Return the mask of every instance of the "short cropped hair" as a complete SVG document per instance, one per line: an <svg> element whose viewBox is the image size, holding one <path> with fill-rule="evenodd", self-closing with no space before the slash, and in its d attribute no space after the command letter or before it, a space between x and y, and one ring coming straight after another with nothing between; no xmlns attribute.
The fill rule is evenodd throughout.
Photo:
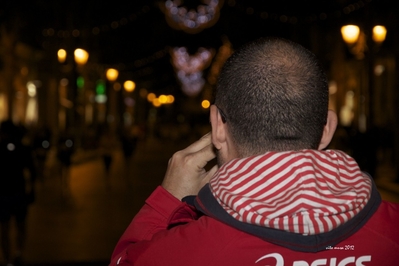
<svg viewBox="0 0 399 266"><path fill-rule="evenodd" d="M215 105L221 109L225 116L229 131L236 146L240 156L247 156L261 154L267 151L279 151L309 149L318 149L328 112L328 82L324 71L314 54L300 45L285 39L277 38L263 38L246 45L235 52L226 62L221 71L215 93Z"/></svg>

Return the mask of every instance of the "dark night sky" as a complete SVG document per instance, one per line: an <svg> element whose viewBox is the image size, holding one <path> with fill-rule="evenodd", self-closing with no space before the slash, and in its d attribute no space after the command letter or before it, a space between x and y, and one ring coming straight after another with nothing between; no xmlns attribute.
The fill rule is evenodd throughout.
<svg viewBox="0 0 399 266"><path fill-rule="evenodd" d="M0 22L10 31L18 32L18 39L38 49L45 51L64 46L81 46L90 52L91 58L101 64L112 65L123 63L126 70L131 71L138 71L143 65L137 66L137 62L147 62L144 66L152 67L155 75L171 69L169 59L166 52L164 58L154 59L155 52L164 51L166 47L183 46L188 46L191 52L195 52L198 47L213 47L217 49L222 44L221 36L227 36L234 48L257 37L269 35L275 35L293 39L307 46L310 41L309 32L313 24L326 28L336 27L351 20L364 19L367 13L372 12L377 22L381 16L386 22L398 17L398 1L390 0L297 0L293 1L283 0L225 0L219 20L215 25L196 34L192 34L171 28L166 21L165 17L158 4L165 1L133 0L129 1L121 0L104 1L92 0L85 1L69 0L52 1L38 0L31 1L11 0L4 0L0 6ZM195 8L203 1L195 0L186 1L182 4L188 7ZM78 29L81 34L77 37L59 37L63 34L71 35L74 29ZM54 29L54 34L50 36L44 36L48 29ZM345 8L353 8L349 14L345 14ZM97 29L99 34L93 34L93 29Z"/></svg>

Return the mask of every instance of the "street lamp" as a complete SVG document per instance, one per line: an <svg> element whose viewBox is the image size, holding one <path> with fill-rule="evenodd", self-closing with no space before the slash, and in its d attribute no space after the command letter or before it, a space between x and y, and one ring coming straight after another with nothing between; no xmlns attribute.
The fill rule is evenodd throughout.
<svg viewBox="0 0 399 266"><path fill-rule="evenodd" d="M118 70L117 70L113 68L108 68L110 69L107 69L106 73L106 77L108 81L113 82L117 79L119 74Z"/></svg>
<svg viewBox="0 0 399 266"><path fill-rule="evenodd" d="M76 83L77 82L78 89L83 89L85 81L86 75L85 76L86 72L85 69L83 67L87 62L89 57L89 53L83 49L79 48L78 48L74 50L74 59L77 66L77 73L81 75L82 76L77 77ZM63 54L61 51L61 55Z"/></svg>
<svg viewBox="0 0 399 266"><path fill-rule="evenodd" d="M364 59L364 53L367 49L367 43L366 36L362 30L356 25L346 25L341 27L341 34L343 39L348 46L352 54L354 54L357 59ZM377 25L372 28L372 39L374 43L378 45L383 43L386 37L387 31L385 27L381 25Z"/></svg>
<svg viewBox="0 0 399 266"><path fill-rule="evenodd" d="M136 85L133 81L129 80L128 80L124 82L123 86L126 92L130 92L134 91L134 90L136 86Z"/></svg>
<svg viewBox="0 0 399 266"><path fill-rule="evenodd" d="M123 84L124 91L125 91L123 99L125 108L125 110L123 110L123 117L124 125L127 126L132 126L134 119L136 104L135 100L134 100L132 92L135 90L136 86L135 82L131 80L126 80Z"/></svg>
<svg viewBox="0 0 399 266"><path fill-rule="evenodd" d="M359 37L360 32L360 28L358 26L354 25L346 25L341 28L341 32L343 39L346 43L350 45L356 43Z"/></svg>
<svg viewBox="0 0 399 266"><path fill-rule="evenodd" d="M74 52L74 56L75 62L79 65L85 65L87 63L89 56L88 52L83 49L79 48L76 48Z"/></svg>
<svg viewBox="0 0 399 266"><path fill-rule="evenodd" d="M80 129L75 132L78 132L77 142L79 145L80 138L84 132L84 122L90 120L87 114L90 114L88 96L90 94L90 90L86 89L87 80L89 76L87 67L85 67L89 58L89 53L85 50L81 48L74 49L72 54L66 49L62 48L57 50L57 59L60 64L61 70L63 76L60 80L58 94L59 92L59 102L60 106L58 110L58 121L59 127L62 131L72 126Z"/></svg>
<svg viewBox="0 0 399 266"><path fill-rule="evenodd" d="M383 43L386 37L387 31L385 27L381 25L377 25L372 28L372 38L371 38L374 43L370 42L368 45L367 35L356 25L346 25L341 28L341 33L343 39L347 45L351 53L359 60L365 58L366 50L367 52L366 63L368 64L368 68L366 74L368 82L364 82L368 85L368 121L369 126L373 126L373 106L372 102L374 90L374 54L376 50L372 48L376 48ZM366 131L367 126L366 124L365 113L362 112L360 115L359 126L360 131ZM364 90L363 86L359 89L362 91ZM361 103L361 107L365 105Z"/></svg>
<svg viewBox="0 0 399 266"><path fill-rule="evenodd" d="M85 134L85 124L88 120L88 116L91 112L91 105L86 103L90 102L86 99L90 92L86 87L87 82L88 78L88 72L87 74L88 68L84 67L88 61L89 53L85 50L80 48L74 49L74 59L77 66L76 69L78 76L76 80L77 89L76 93L76 106L75 110L77 119L76 122L77 126L80 130L77 131L77 146L81 145L81 141Z"/></svg>
<svg viewBox="0 0 399 266"><path fill-rule="evenodd" d="M65 49L59 49L57 53L59 63L61 63L61 64L65 62L66 61L67 53Z"/></svg>
<svg viewBox="0 0 399 266"><path fill-rule="evenodd" d="M360 34L360 29L358 26L354 25L344 25L346 26L342 26L341 31L342 37L345 42L350 45L355 43L358 41ZM373 27L372 32L372 38L375 43L381 43L385 40L387 31L385 27L381 25L377 25Z"/></svg>
<svg viewBox="0 0 399 266"><path fill-rule="evenodd" d="M110 88L107 92L109 99L107 102L106 109L107 122L109 123L113 130L118 126L120 119L119 117L120 109L121 108L119 102L121 97L120 94L117 88L121 85L117 82L116 82L119 76L119 72L117 69L113 68L109 68L105 70L105 75L108 82L108 84Z"/></svg>
<svg viewBox="0 0 399 266"><path fill-rule="evenodd" d="M385 41L387 31L385 27L380 25L378 25L373 27L373 31L372 38L374 42L379 44L380 43L384 42L384 39Z"/></svg>

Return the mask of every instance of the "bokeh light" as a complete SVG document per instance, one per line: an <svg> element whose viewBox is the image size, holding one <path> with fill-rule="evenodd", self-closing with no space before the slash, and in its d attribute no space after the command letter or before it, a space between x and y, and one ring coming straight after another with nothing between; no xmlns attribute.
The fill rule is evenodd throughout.
<svg viewBox="0 0 399 266"><path fill-rule="evenodd" d="M343 38L346 43L351 44L355 43L358 39L360 32L360 30L358 26L354 25L346 25L341 28L341 33Z"/></svg>
<svg viewBox="0 0 399 266"><path fill-rule="evenodd" d="M153 106L156 107L160 107L161 105L161 101L160 103L159 98L154 98L152 102Z"/></svg>
<svg viewBox="0 0 399 266"><path fill-rule="evenodd" d="M203 100L201 104L202 108L207 109L210 107L210 101L208 100Z"/></svg>
<svg viewBox="0 0 399 266"><path fill-rule="evenodd" d="M173 95L168 95L167 98L167 103L174 103L175 98L174 97Z"/></svg>
<svg viewBox="0 0 399 266"><path fill-rule="evenodd" d="M136 86L136 84L132 81L130 80L128 80L124 82L123 86L125 90L125 91L130 92L134 91L134 90Z"/></svg>
<svg viewBox="0 0 399 266"><path fill-rule="evenodd" d="M162 104L166 104L168 99L166 95L160 95L159 98L158 97L160 103Z"/></svg>
<svg viewBox="0 0 399 266"><path fill-rule="evenodd" d="M152 102L156 97L157 96L153 93L149 93L147 96L147 100L150 102Z"/></svg>
<svg viewBox="0 0 399 266"><path fill-rule="evenodd" d="M111 81L111 82L115 81L118 77L119 73L118 70L117 70L113 68L110 68L106 70L106 76L107 80Z"/></svg>
<svg viewBox="0 0 399 266"><path fill-rule="evenodd" d="M83 49L79 48L75 50L74 53L75 62L79 65L83 65L87 63L89 56L88 52Z"/></svg>
<svg viewBox="0 0 399 266"><path fill-rule="evenodd" d="M59 49L57 53L58 59L58 60L60 63L64 63L66 61L67 53L65 49Z"/></svg>
<svg viewBox="0 0 399 266"><path fill-rule="evenodd" d="M385 27L380 25L378 25L373 27L373 33L372 37L374 42L381 43L385 41L387 31Z"/></svg>

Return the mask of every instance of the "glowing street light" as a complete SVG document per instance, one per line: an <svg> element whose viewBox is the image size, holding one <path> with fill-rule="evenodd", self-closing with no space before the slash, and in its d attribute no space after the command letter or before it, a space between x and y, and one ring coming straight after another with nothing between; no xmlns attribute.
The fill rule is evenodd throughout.
<svg viewBox="0 0 399 266"><path fill-rule="evenodd" d="M359 27L355 25L347 25L342 27L341 28L341 33L344 41L348 44L355 44L359 37L360 31Z"/></svg>
<svg viewBox="0 0 399 266"><path fill-rule="evenodd" d="M155 107L159 107L163 104L159 101L159 98L155 98L152 102L153 106Z"/></svg>
<svg viewBox="0 0 399 266"><path fill-rule="evenodd" d="M108 68L106 72L106 76L107 80L111 81L111 82L115 81L118 77L119 73L118 70L117 70L113 68Z"/></svg>
<svg viewBox="0 0 399 266"><path fill-rule="evenodd" d="M160 103L162 104L166 104L168 101L168 97L165 95L160 95L158 98Z"/></svg>
<svg viewBox="0 0 399 266"><path fill-rule="evenodd" d="M383 43L386 37L387 31L385 27L380 25L377 25L372 28L372 38L373 43L368 41L367 36L358 26L354 25L346 25L341 28L342 37L350 49L350 51L357 59L361 59L365 58L365 51L369 51L367 58L368 76L367 96L368 100L368 110L364 107L359 108L363 110L359 116L359 130L364 133L367 129L367 122L372 126L374 113L373 112L373 96L375 89L374 79L375 67L376 62L374 58L375 57L374 53L376 52L378 47ZM364 90L361 86L360 92L365 94ZM365 105L365 103L360 102L360 105ZM366 118L366 111L368 116Z"/></svg>
<svg viewBox="0 0 399 266"><path fill-rule="evenodd" d="M148 95L147 93L147 98L148 102L152 102L156 97L157 96L153 93L149 93Z"/></svg>
<svg viewBox="0 0 399 266"><path fill-rule="evenodd" d="M124 82L123 86L125 90L125 91L130 92L134 91L134 90L136 86L134 82L130 80L128 80Z"/></svg>
<svg viewBox="0 0 399 266"><path fill-rule="evenodd" d="M79 65L85 65L87 63L89 56L88 52L83 49L79 48L74 51L74 56L75 62Z"/></svg>
<svg viewBox="0 0 399 266"><path fill-rule="evenodd" d="M174 103L174 96L172 95L167 95L167 103Z"/></svg>
<svg viewBox="0 0 399 266"><path fill-rule="evenodd" d="M372 37L373 41L377 43L381 43L385 41L387 31L385 27L380 25L378 25L373 27L373 32Z"/></svg>
<svg viewBox="0 0 399 266"><path fill-rule="evenodd" d="M208 100L203 100L201 103L202 108L204 109L208 109L210 106L210 101Z"/></svg>
<svg viewBox="0 0 399 266"><path fill-rule="evenodd" d="M66 60L67 53L65 49L59 49L57 53L59 63L64 63Z"/></svg>

